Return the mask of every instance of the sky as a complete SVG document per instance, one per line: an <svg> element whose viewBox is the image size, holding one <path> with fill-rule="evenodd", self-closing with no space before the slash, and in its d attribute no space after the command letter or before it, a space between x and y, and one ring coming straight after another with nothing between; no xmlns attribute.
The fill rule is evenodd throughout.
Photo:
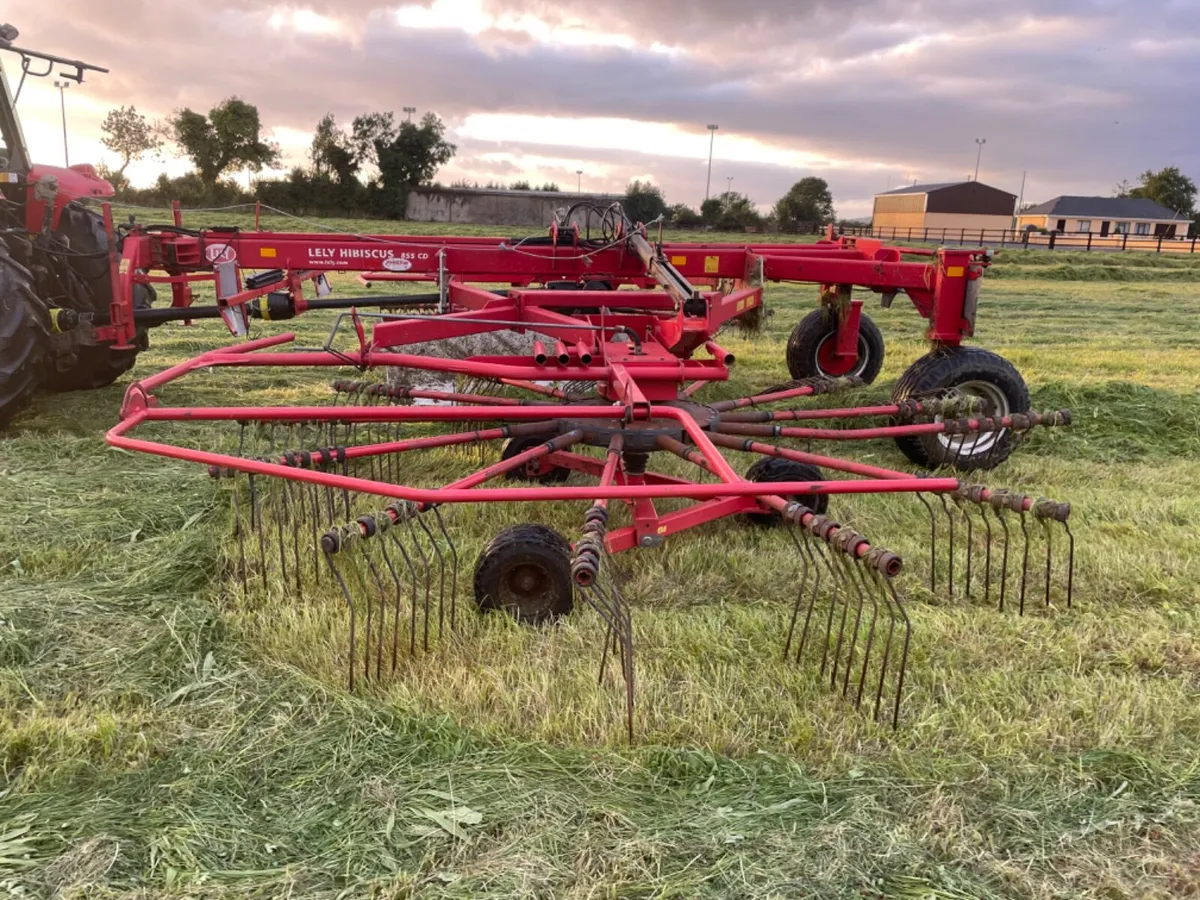
<svg viewBox="0 0 1200 900"><path fill-rule="evenodd" d="M314 126L329 111L346 127L357 113L413 108L441 115L459 151L437 180L556 182L566 190L619 191L634 178L658 183L670 203L697 205L705 196L712 134L711 192L743 191L765 211L799 178L813 174L828 180L840 216L868 216L873 194L908 183L970 178L982 144L979 180L1017 194L1034 203L1062 194L1111 195L1115 183L1170 164L1200 180L1200 3L1195 0L720 0L331 0L38 0L0 0L0 18L21 30L19 44L108 67L65 92L71 162L115 162L98 140L106 111L129 103L153 120L186 106L204 111L231 94L255 104L288 166L304 164ZM34 160L53 165L64 161L59 97L49 78L28 81L18 107ZM135 185L188 170L186 161L169 152L130 166ZM17 59L5 52L2 60L11 77Z"/></svg>

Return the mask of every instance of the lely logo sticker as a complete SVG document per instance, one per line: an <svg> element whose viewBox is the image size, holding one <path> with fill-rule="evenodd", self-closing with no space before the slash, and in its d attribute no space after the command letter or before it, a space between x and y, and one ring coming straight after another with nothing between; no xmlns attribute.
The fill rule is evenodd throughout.
<svg viewBox="0 0 1200 900"><path fill-rule="evenodd" d="M412 260L407 258L397 257L388 257L382 261L382 265L385 270L392 272L402 272L409 271L412 267Z"/></svg>
<svg viewBox="0 0 1200 900"><path fill-rule="evenodd" d="M236 260L236 251L231 245L223 243L217 243L206 246L205 253L207 260L214 265L222 263L227 263Z"/></svg>

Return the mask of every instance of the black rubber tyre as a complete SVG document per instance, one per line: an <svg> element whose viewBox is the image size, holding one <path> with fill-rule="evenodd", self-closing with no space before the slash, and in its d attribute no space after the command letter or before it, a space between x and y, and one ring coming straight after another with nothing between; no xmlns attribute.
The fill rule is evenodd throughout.
<svg viewBox="0 0 1200 900"><path fill-rule="evenodd" d="M758 483L826 480L818 466L777 457L762 457L751 465L745 476L747 480ZM792 495L787 499L801 503L817 514L824 514L828 508L828 495L820 494ZM779 523L782 519L779 513L778 512L747 513L747 519L755 524L762 526L771 526Z"/></svg>
<svg viewBox="0 0 1200 900"><path fill-rule="evenodd" d="M882 334L871 318L863 313L860 320L857 358L851 367L838 366L832 356L833 342L836 338L838 321L834 310L822 308L810 312L794 328L787 343L786 358L790 374L797 379L817 376L830 377L857 376L865 383L872 383L880 372L884 358L884 346Z"/></svg>
<svg viewBox="0 0 1200 900"><path fill-rule="evenodd" d="M101 215L72 202L64 210L57 230L70 242L71 254L66 260L91 294L91 308L78 311L107 315L112 299L112 289L107 239ZM78 347L76 363L64 371L51 370L46 373L45 386L54 391L88 390L107 386L132 368L139 352L148 348L147 328L138 329L132 350L118 350L106 344L83 344ZM153 288L139 284L134 291L134 306L141 309L150 308L155 298Z"/></svg>
<svg viewBox="0 0 1200 900"><path fill-rule="evenodd" d="M544 457L504 474L507 481L526 481L544 484L560 483L566 481L570 474L570 470L564 467L548 464ZM531 435L511 438L507 440L503 448L501 458L507 460L546 441L545 436Z"/></svg>
<svg viewBox="0 0 1200 900"><path fill-rule="evenodd" d="M1014 366L1002 357L990 351L975 347L940 348L920 358L909 367L893 388L892 402L936 395L953 388L982 398L986 402L981 415L1000 416L1026 412L1030 407L1030 396L1025 382ZM995 467L1008 458L1014 448L1012 432L1006 430L974 440L949 439L941 435L896 438L897 447L914 463L928 469L951 466L962 472Z"/></svg>
<svg viewBox="0 0 1200 900"><path fill-rule="evenodd" d="M0 240L0 427L6 426L13 416L28 402L40 379L48 343L48 334L43 307L34 291L32 273L13 258L7 244Z"/></svg>
<svg viewBox="0 0 1200 900"><path fill-rule="evenodd" d="M484 612L498 610L506 612L523 624L540 625L551 622L570 613L573 607L573 583L570 570L571 545L554 530L542 525L527 524L508 528L493 539L479 556L474 573L474 588L477 607Z"/></svg>

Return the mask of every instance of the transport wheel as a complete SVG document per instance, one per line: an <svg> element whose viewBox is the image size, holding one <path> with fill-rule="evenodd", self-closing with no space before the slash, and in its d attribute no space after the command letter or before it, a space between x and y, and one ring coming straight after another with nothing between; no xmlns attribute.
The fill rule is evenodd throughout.
<svg viewBox="0 0 1200 900"><path fill-rule="evenodd" d="M763 457L752 464L745 474L746 479L752 482L761 483L800 481L818 481L825 480L823 473L817 466L777 457ZM824 514L828 508L828 495L821 494L792 495L786 499L801 503L817 514ZM768 526L779 524L783 519L777 511L748 513L746 518L757 525Z"/></svg>
<svg viewBox="0 0 1200 900"><path fill-rule="evenodd" d="M884 360L884 347L881 332L869 316L863 314L860 319L857 357L851 361L835 355L838 320L833 311L822 308L810 312L794 328L787 344L786 356L789 373L796 379L816 376L833 377L858 376L865 383L872 383L878 375Z"/></svg>
<svg viewBox="0 0 1200 900"><path fill-rule="evenodd" d="M566 481L570 474L570 469L549 463L545 457L528 462L524 465L505 474L506 479L512 481L526 481L544 484L560 483ZM546 437L535 435L509 438L504 445L501 456L502 460L508 460L545 442Z"/></svg>
<svg viewBox="0 0 1200 900"><path fill-rule="evenodd" d="M4 426L27 403L38 383L48 343L48 334L43 319L43 308L34 291L32 273L13 258L7 244L0 240L0 427Z"/></svg>
<svg viewBox="0 0 1200 900"><path fill-rule="evenodd" d="M1027 386L1017 369L1002 357L990 351L975 347L939 348L918 359L898 380L892 392L893 402L941 394L952 389L981 399L984 404L980 416L1003 416L1029 411L1031 402ZM963 471L993 468L1008 458L1014 448L1013 435L1009 430L973 436L928 435L896 438L897 447L915 464L930 469L947 466Z"/></svg>
<svg viewBox="0 0 1200 900"><path fill-rule="evenodd" d="M493 539L479 556L474 575L475 601L481 611L499 610L506 612L523 624L538 625L552 622L571 612L573 605L573 584L570 571L570 544L554 530L542 525L528 524L508 528Z"/></svg>
<svg viewBox="0 0 1200 900"><path fill-rule="evenodd" d="M91 307L80 311L107 316L112 299L112 288L107 238L102 218L98 213L73 203L65 207L58 228L59 233L69 241L71 255L66 258L69 266L85 285L91 297ZM118 350L107 344L83 344L78 346L75 364L64 371L47 371L45 386L54 391L91 390L109 385L132 368L139 352L148 348L148 330L140 327L133 342L134 349ZM138 284L134 290L134 307L140 309L150 308L155 298L153 288Z"/></svg>

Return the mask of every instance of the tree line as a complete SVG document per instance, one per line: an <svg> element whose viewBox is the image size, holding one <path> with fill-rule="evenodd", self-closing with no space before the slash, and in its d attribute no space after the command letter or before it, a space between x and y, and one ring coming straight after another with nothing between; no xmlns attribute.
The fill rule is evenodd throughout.
<svg viewBox="0 0 1200 900"><path fill-rule="evenodd" d="M101 126L103 145L121 159L118 168L103 168L102 174L113 183L121 201L162 207L177 199L186 206L214 206L256 200L300 214L370 214L403 219L410 189L431 183L438 170L454 156L456 146L445 139L445 125L435 113L427 113L418 121L397 121L393 112L369 112L355 117L346 130L330 112L318 122L308 152L308 166L295 166L282 178L257 180L249 194L230 176L243 171L257 172L280 165L280 147L265 139L257 106L231 96L204 113L188 108L176 111L164 122L152 123L132 106L111 110ZM798 181L764 216L746 195L730 190L704 201L697 210L685 204L668 205L661 188L637 179L627 187L626 213L636 222L659 222L679 228L706 228L729 231L776 229L788 232L834 219L833 200L825 180L809 176ZM193 171L174 179L162 174L151 188L134 189L124 174L130 163L146 155L160 153L171 144L194 165ZM558 183L520 180L507 184L488 181L483 189L560 191ZM451 188L476 189L482 185L463 179L450 183Z"/></svg>

